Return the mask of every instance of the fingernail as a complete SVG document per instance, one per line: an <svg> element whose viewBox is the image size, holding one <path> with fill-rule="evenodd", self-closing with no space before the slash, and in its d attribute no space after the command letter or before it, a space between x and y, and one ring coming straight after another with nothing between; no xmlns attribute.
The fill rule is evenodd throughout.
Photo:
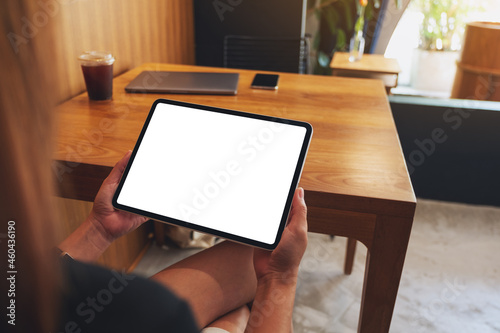
<svg viewBox="0 0 500 333"><path fill-rule="evenodd" d="M300 199L304 199L304 190L303 188L299 188L299 190L298 194Z"/></svg>

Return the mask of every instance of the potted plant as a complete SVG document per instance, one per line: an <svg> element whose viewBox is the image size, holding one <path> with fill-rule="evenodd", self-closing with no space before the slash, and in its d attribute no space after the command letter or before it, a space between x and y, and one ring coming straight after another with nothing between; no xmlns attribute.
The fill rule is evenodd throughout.
<svg viewBox="0 0 500 333"><path fill-rule="evenodd" d="M449 94L451 90L456 70L456 60L460 49L464 31L467 12L481 8L472 0L412 0L408 9L418 13L420 17L419 38L419 43L418 48L414 50L411 78L411 86L415 89L420 90L440 92Z"/></svg>

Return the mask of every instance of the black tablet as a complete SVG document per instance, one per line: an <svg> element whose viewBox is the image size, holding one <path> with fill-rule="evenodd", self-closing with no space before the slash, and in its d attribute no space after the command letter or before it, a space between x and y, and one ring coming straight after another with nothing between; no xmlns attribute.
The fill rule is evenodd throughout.
<svg viewBox="0 0 500 333"><path fill-rule="evenodd" d="M231 240L266 249L274 249L278 244L289 214L293 196L301 175L312 133L311 125L303 122L213 107L160 99L153 104L113 199L114 208L146 216L155 220L185 227Z"/></svg>

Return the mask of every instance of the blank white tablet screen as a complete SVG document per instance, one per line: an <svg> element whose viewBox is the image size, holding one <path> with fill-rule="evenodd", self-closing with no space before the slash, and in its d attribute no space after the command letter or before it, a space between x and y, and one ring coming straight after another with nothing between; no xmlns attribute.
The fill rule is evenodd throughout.
<svg viewBox="0 0 500 333"><path fill-rule="evenodd" d="M119 204L142 210L272 245L275 241L306 132L304 127L196 109L188 107L159 103L156 107L117 200Z"/></svg>

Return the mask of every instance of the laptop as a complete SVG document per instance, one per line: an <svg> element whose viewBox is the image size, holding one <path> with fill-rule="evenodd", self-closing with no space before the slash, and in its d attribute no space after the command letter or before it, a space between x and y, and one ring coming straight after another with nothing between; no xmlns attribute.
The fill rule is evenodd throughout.
<svg viewBox="0 0 500 333"><path fill-rule="evenodd" d="M125 87L126 92L133 93L161 93L184 94L204 94L227 95L236 95L239 78L239 73L224 73L202 72L183 72L161 71L143 71Z"/></svg>

